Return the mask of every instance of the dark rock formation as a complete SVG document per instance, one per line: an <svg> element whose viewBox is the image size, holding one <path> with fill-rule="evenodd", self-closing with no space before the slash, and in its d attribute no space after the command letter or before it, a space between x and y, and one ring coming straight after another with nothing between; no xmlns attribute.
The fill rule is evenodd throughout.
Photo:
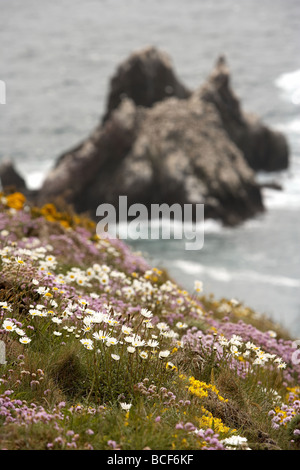
<svg viewBox="0 0 300 470"><path fill-rule="evenodd" d="M262 123L257 116L243 112L241 108L240 102L233 92L230 82L230 73L224 58L220 57L212 73L204 85L198 89L195 93L200 99L213 104L217 109L222 120L223 127L227 132L229 136L242 152L250 167L255 170L272 171L284 170L288 168L288 160L289 154L287 142L282 133L270 129Z"/></svg>
<svg viewBox="0 0 300 470"><path fill-rule="evenodd" d="M13 188L18 191L26 191L26 184L24 179L19 175L14 166L11 160L4 160L0 165L0 179L1 185L4 190L11 188Z"/></svg>
<svg viewBox="0 0 300 470"><path fill-rule="evenodd" d="M205 203L205 216L220 219L226 224L234 225L263 210L263 205L260 186L256 182L253 168L276 169L287 166L287 146L283 136L268 129L256 119L251 118L242 112L239 101L231 90L228 70L223 59L219 60L215 69L206 84L191 94L177 79L166 55L152 48L134 54L120 66L112 81L107 110L103 121L84 142L59 158L55 167L48 175L39 193L39 203L48 202L61 195L80 212L87 211L95 218L97 205L107 202L117 206L119 195L128 196L128 204L142 203L149 207L153 203Z"/></svg>
<svg viewBox="0 0 300 470"><path fill-rule="evenodd" d="M161 101L166 98L174 96L178 98L184 99L189 97L191 93L180 81L176 76L172 66L171 60L167 54L153 47L149 47L140 51L132 53L125 61L120 64L111 80L107 104L107 110L103 120L106 121L114 109L118 107L122 99L126 97L131 98L137 106L150 107L155 103Z"/></svg>
<svg viewBox="0 0 300 470"><path fill-rule="evenodd" d="M58 161L55 168L49 173L39 193L39 202L43 203L51 201L60 196L73 205L78 212L89 211L94 215L97 205L108 200L108 192L115 188L113 179L115 171L126 157L130 150L136 137L138 118L136 107L130 101L129 105L124 104L113 112L112 116L103 126L99 125L89 137L79 146L61 156ZM99 200L99 195L92 190L97 182L101 183L97 191L105 195Z"/></svg>

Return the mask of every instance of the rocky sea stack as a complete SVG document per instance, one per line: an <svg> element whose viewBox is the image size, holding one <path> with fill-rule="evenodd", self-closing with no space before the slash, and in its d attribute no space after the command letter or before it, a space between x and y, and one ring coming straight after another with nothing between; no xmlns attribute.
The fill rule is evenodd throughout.
<svg viewBox="0 0 300 470"><path fill-rule="evenodd" d="M268 128L256 117L245 113L231 87L229 71L225 59L220 57L206 83L194 91L190 90L178 79L167 54L152 47L134 53L118 67L111 81L105 113L97 128L77 147L68 151L58 158L55 167L50 171L37 195L38 205L62 197L79 212L88 212L94 218L97 206L105 202L118 205L119 195L128 196L128 204L144 203L147 207L154 203L205 204L205 217L218 219L228 225L234 225L264 210L261 189L254 176L257 170L274 171L288 168L288 148L285 136Z"/></svg>

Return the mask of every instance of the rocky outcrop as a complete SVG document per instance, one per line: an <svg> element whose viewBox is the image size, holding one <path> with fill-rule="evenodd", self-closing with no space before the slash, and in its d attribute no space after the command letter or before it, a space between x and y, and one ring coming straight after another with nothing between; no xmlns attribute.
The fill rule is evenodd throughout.
<svg viewBox="0 0 300 470"><path fill-rule="evenodd" d="M103 120L87 139L74 149L67 152L59 158L55 167L48 175L39 193L39 203L48 202L61 195L80 212L87 211L95 218L97 205L107 202L117 206L119 195L128 196L128 204L142 203L149 207L153 203L205 204L205 216L220 219L226 224L234 225L263 210L261 190L255 179L254 168L272 169L287 166L287 145L282 135L272 131L255 119L244 113L230 86L230 76L224 59L219 60L214 71L203 86L193 92L188 91L178 80L166 55L150 48L133 55L119 67L111 83L107 110Z"/></svg>
<svg viewBox="0 0 300 470"><path fill-rule="evenodd" d="M137 134L138 118L139 114L134 105L125 103L114 111L111 117L104 126L99 125L85 141L77 147L62 155L59 159L54 169L50 171L39 193L38 202L42 203L50 201L60 196L73 205L79 212L88 211L95 215L95 208L99 203L108 201L108 191L111 191L114 184L113 178L116 170L129 153ZM99 200L99 195L92 190L97 181L100 185L98 190L103 192L104 196Z"/></svg>
<svg viewBox="0 0 300 470"><path fill-rule="evenodd" d="M11 189L13 188L18 191L27 191L25 181L19 174L16 170L14 166L12 160L7 159L0 163L0 182L3 190Z"/></svg>
<svg viewBox="0 0 300 470"><path fill-rule="evenodd" d="M244 112L239 101L231 87L229 70L224 57L220 57L215 68L205 84L198 89L195 93L199 98L199 100L211 103L215 106L220 116L224 128L231 139L242 152L250 167L256 170L261 170L270 172L287 169L288 168L289 152L287 142L283 134L274 130L269 129L257 116Z"/></svg>
<svg viewBox="0 0 300 470"><path fill-rule="evenodd" d="M111 80L107 103L107 109L103 120L106 121L113 110L117 108L124 97L131 98L137 106L150 107L155 103L167 98L174 96L181 99L187 98L192 94L180 81L174 72L170 58L166 53L153 47L148 47L140 51L132 53L125 61L120 64Z"/></svg>

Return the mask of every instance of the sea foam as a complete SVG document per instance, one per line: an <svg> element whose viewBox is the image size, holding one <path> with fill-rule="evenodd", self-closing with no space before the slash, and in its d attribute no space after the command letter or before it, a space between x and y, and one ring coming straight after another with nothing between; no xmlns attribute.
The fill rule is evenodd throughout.
<svg viewBox="0 0 300 470"><path fill-rule="evenodd" d="M284 97L289 100L296 105L300 105L300 69L299 69L292 72L286 73L281 74L275 81L276 86L280 88L283 92Z"/></svg>
<svg viewBox="0 0 300 470"><path fill-rule="evenodd" d="M279 286L294 288L300 288L300 280L285 276L275 276L273 275L260 273L252 270L230 270L220 266L206 266L197 262L182 260L176 260L176 261L168 263L173 267L182 271L186 274L190 274L191 276L200 275L205 275L210 278L220 282L229 282L235 280L252 283L253 282L257 282Z"/></svg>

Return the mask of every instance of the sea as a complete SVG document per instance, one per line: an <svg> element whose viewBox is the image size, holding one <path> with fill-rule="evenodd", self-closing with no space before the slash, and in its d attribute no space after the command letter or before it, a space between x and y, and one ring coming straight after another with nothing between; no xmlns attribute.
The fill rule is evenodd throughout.
<svg viewBox="0 0 300 470"><path fill-rule="evenodd" d="M6 105L0 105L0 161L10 158L31 189L38 188L59 155L77 145L88 136L104 115L110 80L118 65L132 52L150 45L156 46L169 54L178 77L191 89L197 88L206 80L219 56L225 55L231 72L233 89L240 99L244 110L259 115L266 124L286 134L290 150L290 165L288 170L272 174L256 174L260 182L276 182L282 186L282 191L263 189L266 212L234 228L224 228L216 221L204 220L204 247L197 251L185 250L185 240L127 240L134 249L142 252L151 264L166 268L174 280L187 289L192 290L195 279L203 282L205 294L213 293L216 299L234 298L285 327L295 337L300 337L300 6L299 0L148 0L51 0L0 0L0 79L6 83Z"/></svg>

